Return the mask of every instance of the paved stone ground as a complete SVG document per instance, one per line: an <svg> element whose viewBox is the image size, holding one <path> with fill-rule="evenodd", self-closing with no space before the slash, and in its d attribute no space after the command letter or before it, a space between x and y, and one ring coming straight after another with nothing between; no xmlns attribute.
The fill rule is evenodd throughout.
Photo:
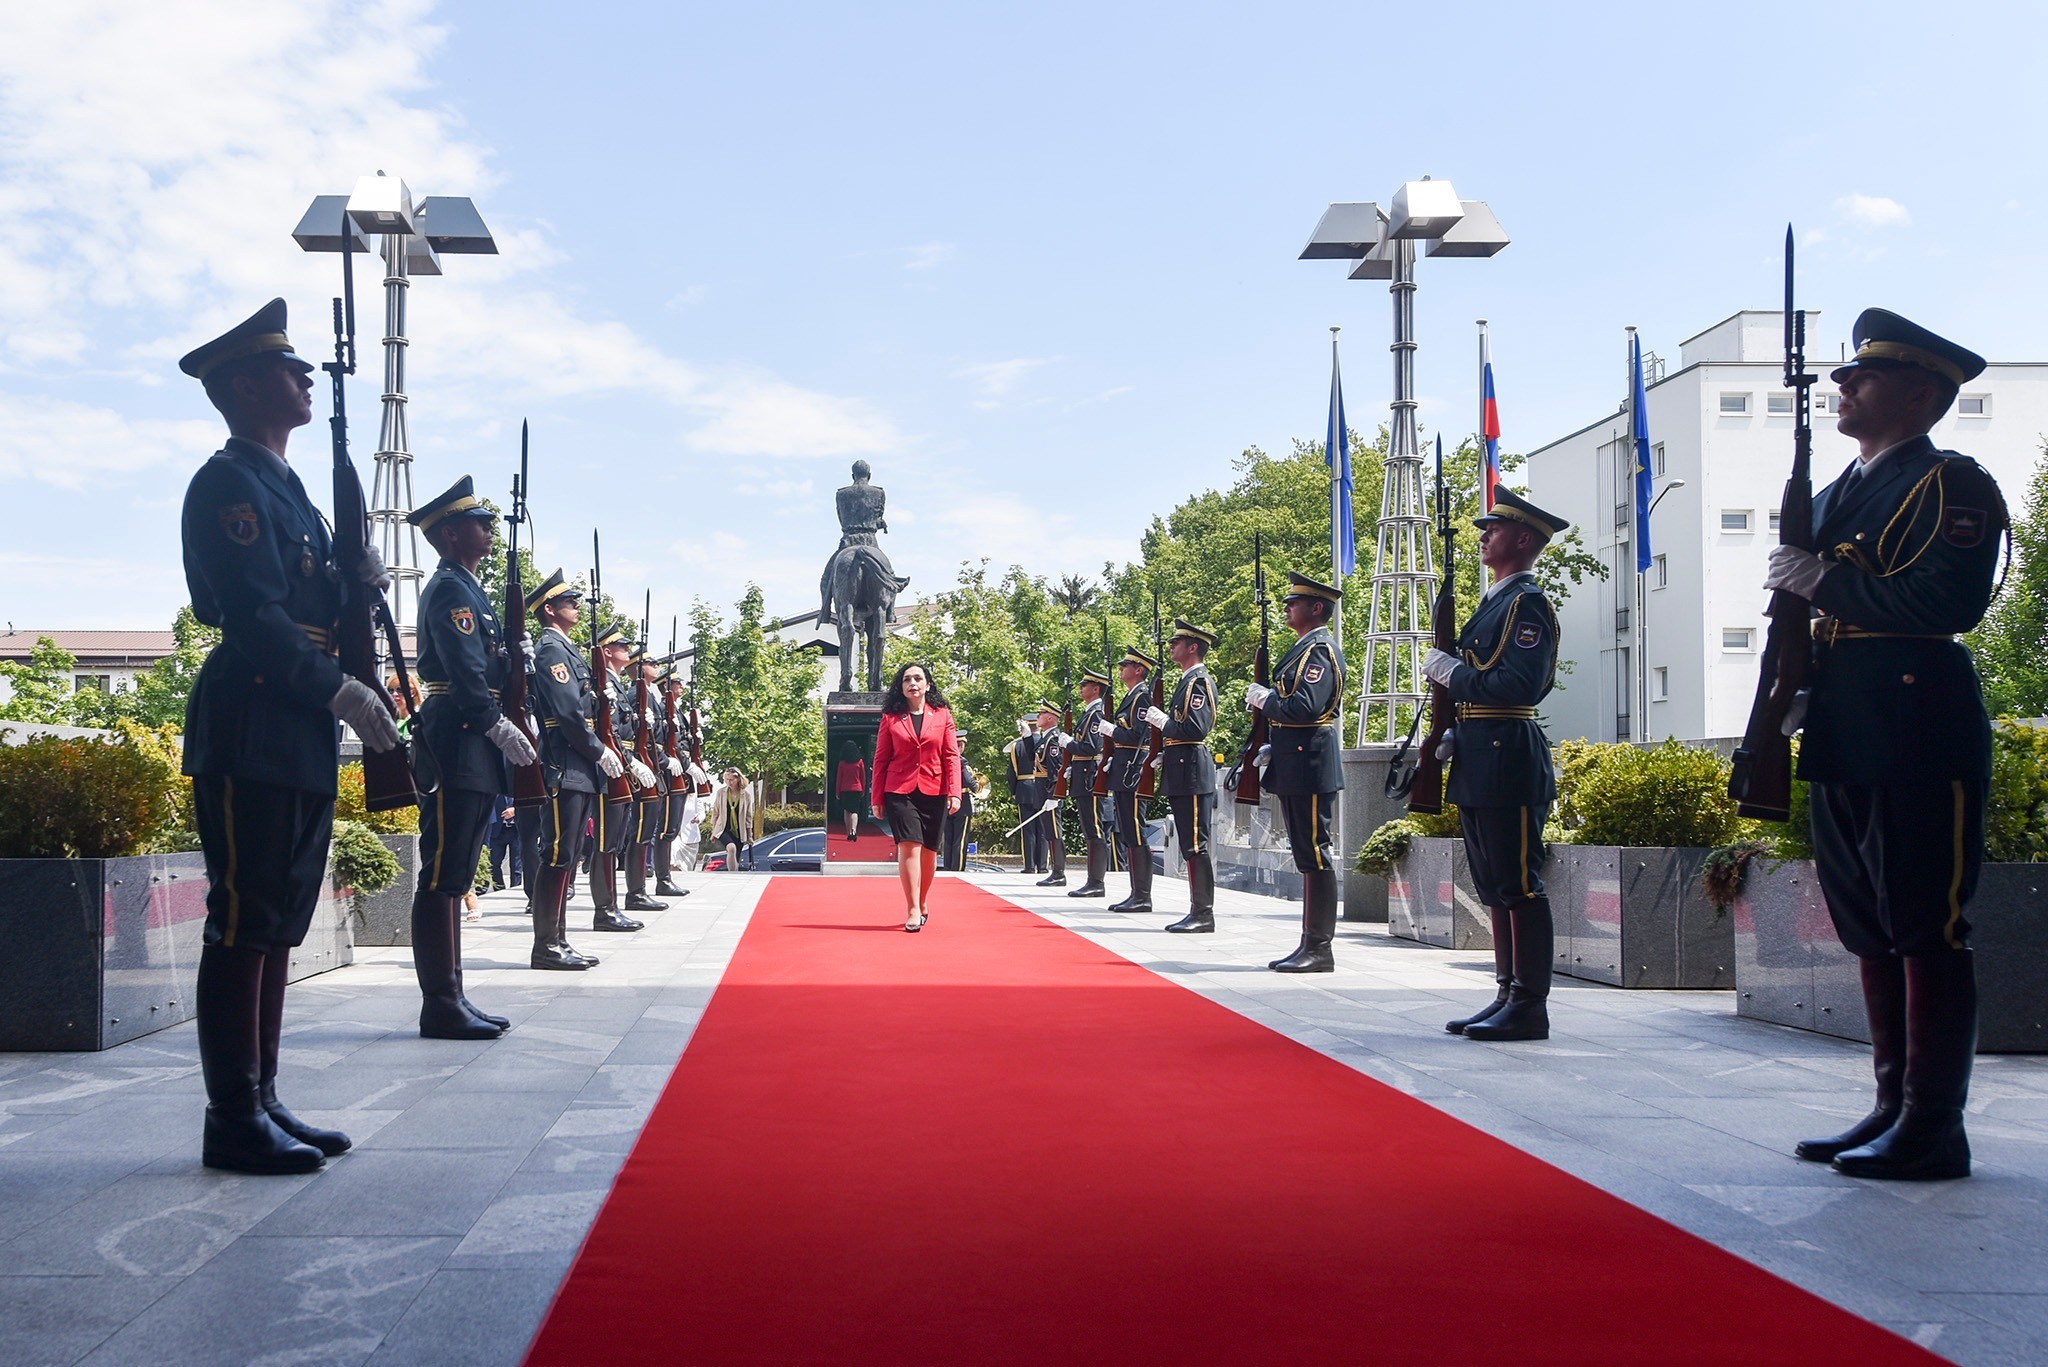
<svg viewBox="0 0 2048 1367"><path fill-rule="evenodd" d="M315 1177L255 1179L208 1172L197 1165L200 1085L189 1024L98 1055L0 1055L0 1363L516 1364L741 935L765 879L707 874L639 936L572 936L607 961L589 974L540 975L525 970L525 921L512 894L488 899L485 926L466 931L470 995L516 1020L513 1033L490 1045L420 1041L408 950L360 950L357 965L295 986L288 1015L283 1094L307 1118L348 1129L358 1148ZM1483 1046L1443 1034L1440 1022L1491 996L1489 956L1419 947L1358 926L1341 929L1338 974L1289 980L1262 968L1295 942L1293 905L1224 892L1221 934L1166 937L1166 915L1132 919L1036 890L1022 875L985 875L979 882L1204 995L1434 1105L1971 1367L2048 1361L2048 1059L1981 1059L1971 1118L1980 1176L1969 1182L1916 1188L1853 1183L1785 1156L1789 1140L1860 1116L1867 1100L1867 1052L1856 1046L1735 1019L1729 993L1630 993L1560 979L1550 1042ZM1540 1256L1541 1230L1514 1237Z"/></svg>

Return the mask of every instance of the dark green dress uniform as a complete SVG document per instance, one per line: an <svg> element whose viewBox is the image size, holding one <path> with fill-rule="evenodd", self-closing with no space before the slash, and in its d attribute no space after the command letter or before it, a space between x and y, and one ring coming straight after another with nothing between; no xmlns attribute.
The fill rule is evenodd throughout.
<svg viewBox="0 0 2048 1367"><path fill-rule="evenodd" d="M251 440L233 436L191 479L180 516L183 566L194 614L223 637L205 659L187 703L182 768L193 781L196 820L209 883L196 995L198 1044L207 1096L203 1156L206 1166L260 1173L309 1172L350 1146L346 1136L304 1125L276 1099L276 1077L290 950L305 939L324 882L337 784L339 725L328 705L344 685L333 642L343 599L327 527L298 477L281 457ZM278 298L232 330L185 355L179 363L184 374L215 385L279 364L310 372L285 337L286 305Z"/></svg>
<svg viewBox="0 0 2048 1367"><path fill-rule="evenodd" d="M464 566L444 557L421 591L418 612L416 673L424 696L414 728L414 761L421 791L419 873L411 914L415 969L422 993L421 1034L427 1038L488 1039L501 1034L509 1021L481 1013L467 1000L462 981L460 933L465 895L474 885L479 857L498 797L511 791L510 765L486 733L503 718L499 703L509 668L503 630L489 596ZM495 518L495 513L476 498L470 476L464 476L452 488L409 515L411 524L427 532L456 517Z"/></svg>
<svg viewBox="0 0 2048 1367"><path fill-rule="evenodd" d="M1337 795L1343 788L1341 725L1345 669L1341 651L1325 625L1298 637L1272 670L1272 691L1261 707L1269 723L1270 755L1263 788L1280 800L1294 863L1303 876L1302 940L1294 953L1268 966L1282 972L1325 972L1334 970L1333 946L1339 893L1330 826ZM1333 615L1339 609L1341 590L1292 573L1287 598L1310 597L1330 602Z"/></svg>
<svg viewBox="0 0 2048 1367"><path fill-rule="evenodd" d="M1041 808L1052 798L1069 739L1055 727L1040 731L1034 737L1032 777L1037 801ZM1049 869L1047 876L1039 881L1037 886L1060 887L1066 884L1066 855L1060 808L1056 805L1035 821L1030 829L1038 831L1042 852L1041 867ZM1060 710L1043 700L1039 704L1041 713L1050 712L1057 716Z"/></svg>
<svg viewBox="0 0 2048 1367"><path fill-rule="evenodd" d="M1100 691L1096 699L1086 702L1077 725L1078 734L1067 741L1069 793L1075 803L1085 847L1087 871L1083 886L1068 892L1070 897L1087 898L1105 895L1105 875L1115 863L1115 846L1112 837L1108 799L1093 795L1098 764L1104 748L1102 737L1097 734L1096 723L1104 717L1103 699L1109 695L1110 684L1106 675L1092 670L1083 673L1083 683L1093 683Z"/></svg>
<svg viewBox="0 0 2048 1367"><path fill-rule="evenodd" d="M664 743L684 767L685 774L669 778L661 830L655 848L657 882L655 892L658 897L678 897L688 895L689 890L676 886L673 881L673 846L681 833L688 801L695 782L691 767L687 714L680 697L670 698L670 683L675 670L672 664L666 667L658 683L665 718Z"/></svg>
<svg viewBox="0 0 2048 1367"><path fill-rule="evenodd" d="M1138 792L1149 753L1151 727L1145 715L1152 702L1149 676L1159 670L1159 662L1134 647L1128 650L1120 663L1136 664L1148 671L1148 678L1129 690L1113 716L1114 732L1109 738L1109 783L1114 829L1121 856L1129 873L1131 889L1126 899L1110 905L1108 911L1146 914L1153 910L1151 887L1153 869L1143 823L1143 801Z"/></svg>
<svg viewBox="0 0 2048 1367"><path fill-rule="evenodd" d="M1847 471L1813 500L1816 549L1831 564L1813 590L1815 665L1797 771L1809 783L1812 836L1820 886L1842 943L1859 958L1877 1080L1877 1105L1866 1119L1842 1135L1801 1143L1797 1153L1851 1175L1914 1180L1966 1177L1971 1159L1963 1119L1977 1034L1976 985L1966 908L1977 883L1991 764L1991 728L1969 651L1956 637L1979 624L1990 602L2009 514L1995 480L1975 462L1919 436ZM1832 376L1845 383L1861 368L1907 370L1915 383L1931 374L1951 390L1983 372L1982 358L1888 311L1871 309L1856 320L1856 357Z"/></svg>
<svg viewBox="0 0 2048 1367"><path fill-rule="evenodd" d="M534 940L530 963L537 970L581 970L597 961L570 948L565 938L566 908L570 885L584 852L585 831L593 811L601 808L605 782L598 763L606 748L590 723L594 699L588 655L557 627L549 626L539 634L535 647L533 688L530 697L539 726L539 755L550 800L541 810L539 845L540 876L533 896ZM527 597L528 612L559 597L581 598L581 592L565 582L559 569Z"/></svg>
<svg viewBox="0 0 2048 1367"><path fill-rule="evenodd" d="M647 683L645 715L637 704L640 684L635 681L644 668L644 646L636 650L627 670L624 700L633 713L636 737L645 732L647 756L643 759L656 778L652 787L636 789L635 820L625 853L626 893L625 908L630 911L666 910L666 905L647 894L648 870L666 818L671 776L667 773L665 749L667 722L666 707L655 684Z"/></svg>
<svg viewBox="0 0 2048 1367"><path fill-rule="evenodd" d="M1217 787L1215 764L1208 737L1215 726L1218 701L1217 688L1205 665L1199 662L1182 674L1165 710L1169 717L1161 728L1163 738L1159 790L1168 799L1186 868L1190 899L1189 915L1166 928L1175 933L1204 933L1213 931L1215 879L1210 837ZM1201 642L1205 649L1215 646L1215 635L1182 619L1176 619L1173 639L1187 638Z"/></svg>
<svg viewBox="0 0 2048 1367"><path fill-rule="evenodd" d="M641 787L630 779L635 740L642 726L632 690L622 672L607 670L605 700L593 699L592 707L609 706L613 737L619 757L629 771L630 797L624 800L608 799L596 805L593 815L593 843L589 867L594 931L628 931L642 929L642 923L621 913L618 894L618 870L641 823ZM599 645L631 641L623 632L614 627L603 632Z"/></svg>
<svg viewBox="0 0 2048 1367"><path fill-rule="evenodd" d="M1006 748L1010 770L1010 787L1020 820L1041 806L1045 795L1045 785L1038 776L1037 753L1040 738L1033 732L1022 735ZM1036 821L1024 826L1020 832L1023 858L1023 873L1039 873L1044 871L1047 853L1043 826Z"/></svg>

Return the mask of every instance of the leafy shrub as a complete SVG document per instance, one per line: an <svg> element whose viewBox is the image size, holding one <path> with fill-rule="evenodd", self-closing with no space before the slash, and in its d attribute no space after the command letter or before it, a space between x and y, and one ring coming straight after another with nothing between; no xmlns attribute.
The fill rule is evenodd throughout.
<svg viewBox="0 0 2048 1367"><path fill-rule="evenodd" d="M383 891L392 886L402 874L402 868L396 856L379 841L375 832L359 821L338 819L334 822L330 857L335 883L350 900L350 912L360 914L360 896Z"/></svg>
<svg viewBox="0 0 2048 1367"><path fill-rule="evenodd" d="M138 853L175 828L179 818L179 792L190 787L180 773L175 747L157 735L135 728L111 739L40 737L0 748L0 857L51 858L109 858Z"/></svg>
<svg viewBox="0 0 2048 1367"><path fill-rule="evenodd" d="M349 763L341 766L338 774L336 812L336 821L353 821L378 834L418 834L418 808L410 806L372 814L366 810L364 773L361 763Z"/></svg>
<svg viewBox="0 0 2048 1367"><path fill-rule="evenodd" d="M1576 798L1587 777L1606 757L1612 749L1634 747L1605 744L1575 737L1555 744L1553 756L1558 773L1558 793L1546 831L1546 840L1552 843L1569 843L1582 823Z"/></svg>
<svg viewBox="0 0 2048 1367"><path fill-rule="evenodd" d="M1990 795L1986 815L1986 860L2000 862L2048 862L2048 730L2001 718L1993 728L1993 764Z"/></svg>
<svg viewBox="0 0 2048 1367"><path fill-rule="evenodd" d="M1703 863L1700 878L1701 889L1707 900L1719 910L1724 911L1737 899L1744 885L1750 864L1758 857L1771 855L1774 851L1774 842L1764 838L1756 838L1712 849Z"/></svg>
<svg viewBox="0 0 2048 1367"><path fill-rule="evenodd" d="M1599 755L1575 755L1570 807L1575 826L1567 828L1566 840L1583 845L1713 848L1754 835L1755 824L1740 817L1727 791L1730 764L1714 753L1682 745L1674 740L1649 750L1626 744L1597 747Z"/></svg>
<svg viewBox="0 0 2048 1367"><path fill-rule="evenodd" d="M789 829L821 826L825 824L823 811L809 808L799 804L765 804L759 809L763 834Z"/></svg>
<svg viewBox="0 0 2048 1367"><path fill-rule="evenodd" d="M490 859L488 839L479 852L477 867L474 874L472 886L475 893L482 894L491 891L494 881L494 872Z"/></svg>
<svg viewBox="0 0 2048 1367"><path fill-rule="evenodd" d="M1382 877L1389 876L1394 866L1407 852L1413 839L1418 836L1444 838L1458 837L1461 833L1456 805L1445 801L1441 812L1435 814L1413 813L1383 824L1370 835L1360 848L1354 862L1359 870Z"/></svg>

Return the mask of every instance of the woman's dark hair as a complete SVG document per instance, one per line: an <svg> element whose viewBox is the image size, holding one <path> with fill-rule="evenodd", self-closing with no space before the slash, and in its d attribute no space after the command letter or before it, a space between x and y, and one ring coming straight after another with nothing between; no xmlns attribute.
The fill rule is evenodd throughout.
<svg viewBox="0 0 2048 1367"><path fill-rule="evenodd" d="M935 678L930 668L922 663L913 661L899 667L885 697L882 710L885 714L902 715L910 711L909 703L903 691L903 681L908 669L917 668L923 673L927 681L926 706L943 708L948 706L936 683Z"/></svg>

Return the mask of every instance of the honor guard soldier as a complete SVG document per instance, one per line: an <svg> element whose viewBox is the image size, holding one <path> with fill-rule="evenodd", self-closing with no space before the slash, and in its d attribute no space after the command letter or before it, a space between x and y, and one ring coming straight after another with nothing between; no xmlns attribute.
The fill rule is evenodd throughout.
<svg viewBox="0 0 2048 1367"><path fill-rule="evenodd" d="M601 741L590 721L596 704L587 657L571 638L581 616L582 592L567 582L558 568L525 599L541 628L535 647L535 675L531 697L540 728L540 754L549 800L541 809L538 855L532 893L534 942L529 965L536 969L565 971L590 969L599 959L576 952L565 939L566 910L570 886L584 850L586 826L602 806L606 781L625 773L621 757Z"/></svg>
<svg viewBox="0 0 2048 1367"><path fill-rule="evenodd" d="M680 897L689 895L689 890L674 884L674 846L683 829L688 803L696 785L706 779L701 770L692 770L688 764L687 723L680 705L671 705L670 697L676 674L675 665L671 662L660 667L653 691L659 695L665 718L664 745L675 753L663 755L670 777L661 832L655 848L657 882L655 891L658 897Z"/></svg>
<svg viewBox="0 0 2048 1367"><path fill-rule="evenodd" d="M1042 815L1032 824L1040 833L1049 863L1049 874L1036 884L1042 887L1064 887L1066 883L1066 855L1058 805L1053 792L1069 739L1059 729L1060 711L1049 702L1041 699L1036 718L1037 731L1033 760L1033 777Z"/></svg>
<svg viewBox="0 0 2048 1367"><path fill-rule="evenodd" d="M1989 605L2009 514L1993 477L1967 456L1936 448L1927 433L1985 366L1983 358L1890 312L1870 308L1854 323L1855 355L1831 376L1840 387L1837 428L1860 445L1859 460L1813 500L1816 554L1786 545L1773 550L1766 586L1803 597L1816 608L1814 668L1797 771L1809 784L1815 871L1843 946L1859 958L1878 1092L1871 1114L1841 1135L1800 1143L1796 1154L1856 1177L1936 1181L1969 1175L1970 1155L1963 1118L1977 1036L1977 993L1966 909L1979 877L1991 763L1991 731L1970 653L1955 637L1979 624Z"/></svg>
<svg viewBox="0 0 2048 1367"><path fill-rule="evenodd" d="M334 642L343 596L326 523L283 456L290 433L311 420L311 365L295 354L285 333L286 304L277 298L237 327L183 356L179 369L201 382L231 432L224 446L195 474L187 490L181 518L183 565L195 617L222 632L222 644L207 656L188 701L182 769L193 781L196 821L210 884L196 992L198 1046L207 1098L202 1157L207 1167L254 1173L308 1173L351 1146L345 1134L306 1125L279 1103L275 1082L290 951L304 940L325 880L339 764L337 717L349 723L370 749L385 753L400 743L388 698L340 670ZM373 548L356 569L360 582L382 589L390 580Z"/></svg>
<svg viewBox="0 0 2048 1367"><path fill-rule="evenodd" d="M1004 752L1009 769L1009 787L1022 824L1019 831L1023 874L1041 872L1041 838L1039 824L1026 820L1042 803L1043 794L1035 774L1035 754L1037 742L1034 717L1020 716L1016 722L1017 738L1007 745Z"/></svg>
<svg viewBox="0 0 2048 1367"><path fill-rule="evenodd" d="M1553 918L1540 873L1546 850L1541 835L1557 790L1550 746L1536 718L1538 705L1554 687L1560 637L1555 611L1534 577L1533 566L1543 549L1569 523L1503 487L1489 513L1474 520L1480 530L1479 555L1493 579L1459 636L1456 655L1433 649L1424 658L1424 674L1448 689L1456 705L1447 796L1457 807L1473 883L1492 921L1497 989L1495 1001L1472 1016L1446 1023L1446 1030L1478 1040L1538 1040L1548 1038L1547 1006L1553 963Z"/></svg>
<svg viewBox="0 0 2048 1367"><path fill-rule="evenodd" d="M648 870L665 831L672 780L681 773L681 767L666 754L666 738L669 719L659 688L660 667L648 659L644 642L633 650L629 665L629 681L624 697L629 708L636 706L636 685L644 681L647 697L647 710L636 714L637 725L645 729L649 766L656 781L637 792L635 805L636 821L626 852L627 911L664 911L668 904L648 895Z"/></svg>
<svg viewBox="0 0 2048 1367"><path fill-rule="evenodd" d="M619 912L617 888L617 867L640 823L640 795L655 785L655 775L632 754L633 741L641 724L625 671L635 651L634 641L616 624L600 631L597 643L605 661L614 740L631 782L633 797L622 801L606 801L596 804L589 868L593 913L593 932L628 932L641 930L644 924Z"/></svg>
<svg viewBox="0 0 2048 1367"><path fill-rule="evenodd" d="M1283 607L1286 624L1298 637L1272 671L1273 685L1247 684L1246 706L1263 711L1270 725L1264 788L1281 800L1292 857L1303 878L1302 935L1296 951L1268 965L1275 971L1294 973L1334 971L1333 943L1338 912L1338 886L1330 824L1337 793L1344 789L1338 723L1343 710L1344 660L1328 626L1342 598L1341 590L1291 572Z"/></svg>
<svg viewBox="0 0 2048 1367"><path fill-rule="evenodd" d="M1104 700L1111 686L1107 674L1093 669L1084 672L1078 685L1084 708L1077 724L1078 734L1068 740L1069 765L1068 770L1069 791L1075 800L1086 851L1087 870L1084 884L1066 894L1071 898L1090 898L1106 896L1105 877L1116 861L1108 799L1095 797L1093 790L1096 773L1106 742L1098 724L1104 720Z"/></svg>
<svg viewBox="0 0 2048 1367"><path fill-rule="evenodd" d="M1147 708L1147 722L1161 731L1163 739L1158 790L1168 799L1187 871L1190 906L1187 916L1165 928L1176 933L1214 932L1214 871L1210 837L1216 790L1215 764L1208 740L1215 722L1217 693L1204 661L1217 639L1213 633L1177 617L1167 650L1182 673L1166 709Z"/></svg>
<svg viewBox="0 0 2048 1367"><path fill-rule="evenodd" d="M1151 895L1152 864L1143 824L1143 801L1138 792L1149 755L1150 725L1146 719L1150 706L1149 677L1160 663L1132 646L1119 663L1119 676L1127 691L1112 722L1106 719L1097 723L1097 732L1107 740L1115 835L1130 876L1130 895L1108 907L1111 912L1148 913L1153 910Z"/></svg>
<svg viewBox="0 0 2048 1367"><path fill-rule="evenodd" d="M416 669L424 697L414 729L414 761L423 794L420 813L420 867L411 916L413 957L423 1000L419 1028L423 1038L491 1039L510 1026L507 1018L478 1011L463 991L460 932L466 894L474 886L479 856L499 795L511 792L509 765L532 764L535 752L517 725L499 709L509 668L503 628L474 572L492 545L496 513L477 498L468 475L407 518L424 534L441 558L419 598Z"/></svg>

